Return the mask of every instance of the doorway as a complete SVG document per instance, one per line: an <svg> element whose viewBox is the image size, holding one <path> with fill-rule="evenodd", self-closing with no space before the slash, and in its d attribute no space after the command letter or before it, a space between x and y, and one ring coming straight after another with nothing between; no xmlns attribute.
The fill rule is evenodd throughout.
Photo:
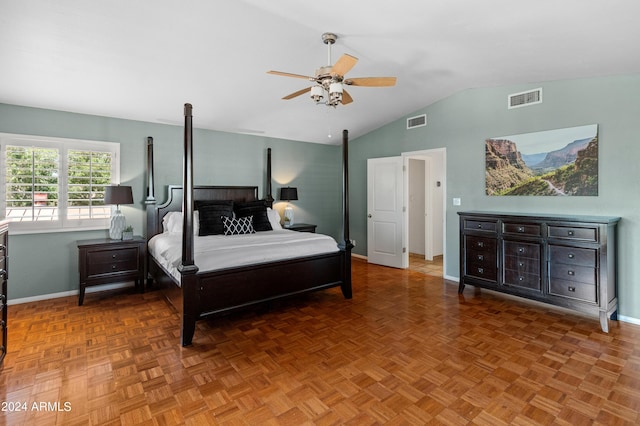
<svg viewBox="0 0 640 426"><path fill-rule="evenodd" d="M442 276L446 262L444 258L445 248L444 231L445 227L446 167L446 148L403 153L402 156L367 159L367 254L368 262L392 267L416 269L426 267ZM410 257L413 261L413 268L410 264ZM410 220L409 213L414 210Z"/></svg>
<svg viewBox="0 0 640 426"><path fill-rule="evenodd" d="M429 275L444 276L444 246L446 180L446 150L445 148L402 153L405 172L404 195L405 214L404 219L404 238L407 249L407 264L409 269L419 271Z"/></svg>

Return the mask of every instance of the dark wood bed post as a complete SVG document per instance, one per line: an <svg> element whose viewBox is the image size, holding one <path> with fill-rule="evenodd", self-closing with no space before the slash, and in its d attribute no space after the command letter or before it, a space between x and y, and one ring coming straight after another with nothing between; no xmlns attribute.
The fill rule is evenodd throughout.
<svg viewBox="0 0 640 426"><path fill-rule="evenodd" d="M178 268L181 274L181 281L183 305L182 318L181 345L186 346L191 345L195 329L195 325L199 315L199 293L196 289L198 282L196 275L198 268L195 264L194 260L193 211L194 207L193 196L193 142L192 119L192 105L187 103L184 107L184 116L185 120L184 131L184 153L183 176L183 213L182 258L181 264Z"/></svg>
<svg viewBox="0 0 640 426"><path fill-rule="evenodd" d="M156 227L155 229L157 211L155 207L156 205L156 200L154 194L154 184L153 137L148 136L147 139L147 194L145 202L147 215L146 232L147 241L156 231ZM145 269L148 274L149 268L149 260L148 256L145 260ZM147 275L147 285L151 285L151 278Z"/></svg>
<svg viewBox="0 0 640 426"><path fill-rule="evenodd" d="M344 252L344 267L343 284L340 286L344 297L348 299L352 298L351 271L351 251L354 246L350 239L349 230L349 196L348 155L348 130L344 129L343 132L343 212L343 236L344 240L340 243L340 247Z"/></svg>
<svg viewBox="0 0 640 426"><path fill-rule="evenodd" d="M267 148L267 174L266 191L267 193L265 199L268 207L273 207L274 199L272 195L272 183L271 160L271 148Z"/></svg>

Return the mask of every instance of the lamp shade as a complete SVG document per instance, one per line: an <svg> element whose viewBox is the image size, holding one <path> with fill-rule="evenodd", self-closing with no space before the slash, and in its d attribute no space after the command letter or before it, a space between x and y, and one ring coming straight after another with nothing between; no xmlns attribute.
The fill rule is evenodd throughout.
<svg viewBox="0 0 640 426"><path fill-rule="evenodd" d="M297 188L295 187L288 187L284 188L280 188L280 200L285 200L289 201L294 200L298 200Z"/></svg>
<svg viewBox="0 0 640 426"><path fill-rule="evenodd" d="M131 186L109 186L105 188L104 203L108 205L133 204L132 190Z"/></svg>

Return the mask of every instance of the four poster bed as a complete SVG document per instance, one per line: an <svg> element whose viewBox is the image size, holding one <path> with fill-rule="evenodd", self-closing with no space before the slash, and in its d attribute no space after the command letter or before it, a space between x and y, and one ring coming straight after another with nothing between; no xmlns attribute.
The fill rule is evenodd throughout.
<svg viewBox="0 0 640 426"><path fill-rule="evenodd" d="M349 238L348 182L348 131L343 131L343 240L338 243L330 237L317 234L296 232L280 229L271 209L273 201L271 190L271 148L267 154L267 193L265 199L259 200L257 186L193 186L192 106L185 103L183 185L169 186L166 201L158 205L154 197L153 140L150 136L147 142L148 193L146 198L148 255L147 264L148 276L162 289L167 299L181 315L181 345L186 346L192 343L196 321L206 317L298 294L340 286L344 297L348 299L352 298L351 279L351 251L353 245ZM219 219L224 223L224 232L235 235L223 235Z"/></svg>

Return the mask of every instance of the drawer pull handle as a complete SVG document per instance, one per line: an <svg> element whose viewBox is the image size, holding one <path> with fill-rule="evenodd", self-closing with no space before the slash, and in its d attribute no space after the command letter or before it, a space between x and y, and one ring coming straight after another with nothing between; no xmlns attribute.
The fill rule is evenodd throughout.
<svg viewBox="0 0 640 426"><path fill-rule="evenodd" d="M524 267L524 262L519 262L518 265L520 267Z"/></svg>
<svg viewBox="0 0 640 426"><path fill-rule="evenodd" d="M569 286L568 289L569 292L575 292L576 288L572 286Z"/></svg>
<svg viewBox="0 0 640 426"><path fill-rule="evenodd" d="M482 229L483 225L482 224L478 224L477 227L478 229Z"/></svg>
<svg viewBox="0 0 640 426"><path fill-rule="evenodd" d="M575 275L575 271L571 270L569 270L568 273L568 275L573 276Z"/></svg>
<svg viewBox="0 0 640 426"><path fill-rule="evenodd" d="M112 269L116 270L114 269L116 269L116 265L112 265Z"/></svg>
<svg viewBox="0 0 640 426"><path fill-rule="evenodd" d="M519 247L518 249L518 253L524 253L525 251L526 250L522 247Z"/></svg>
<svg viewBox="0 0 640 426"><path fill-rule="evenodd" d="M524 281L524 277L520 276L518 278L519 281Z"/></svg>
<svg viewBox="0 0 640 426"><path fill-rule="evenodd" d="M480 247L484 247L484 243L482 242L477 242L477 246Z"/></svg>
<svg viewBox="0 0 640 426"><path fill-rule="evenodd" d="M4 269L0 269L0 279L4 280L5 279L7 278L7 271Z"/></svg>
<svg viewBox="0 0 640 426"><path fill-rule="evenodd" d="M568 232L568 236L574 236L574 232L573 230L569 230Z"/></svg>
<svg viewBox="0 0 640 426"><path fill-rule="evenodd" d="M5 295L0 295L0 304L4 304L5 298L6 298Z"/></svg>
<svg viewBox="0 0 640 426"><path fill-rule="evenodd" d="M481 261L484 260L484 256L483 255L479 255L478 254L477 259Z"/></svg>
<svg viewBox="0 0 640 426"><path fill-rule="evenodd" d="M571 253L569 253L568 256L569 259L573 259L575 258L575 254Z"/></svg>
<svg viewBox="0 0 640 426"><path fill-rule="evenodd" d="M4 244L0 244L0 252L6 252L6 246Z"/></svg>
<svg viewBox="0 0 640 426"><path fill-rule="evenodd" d="M115 253L114 255L113 253L112 258L115 259L117 255Z"/></svg>
<svg viewBox="0 0 640 426"><path fill-rule="evenodd" d="M484 272L483 268L478 268L478 273L482 273L480 274L484 273Z"/></svg>
<svg viewBox="0 0 640 426"><path fill-rule="evenodd" d="M525 231L524 227L520 226L517 229L518 232L523 233Z"/></svg>

